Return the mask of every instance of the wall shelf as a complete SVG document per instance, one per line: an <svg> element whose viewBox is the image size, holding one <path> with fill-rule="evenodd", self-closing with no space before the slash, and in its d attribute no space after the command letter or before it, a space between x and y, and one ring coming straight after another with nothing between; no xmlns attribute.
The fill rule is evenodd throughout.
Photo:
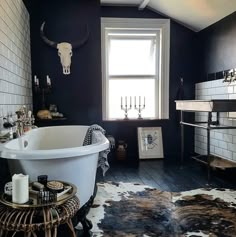
<svg viewBox="0 0 236 237"><path fill-rule="evenodd" d="M62 117L64 118L60 118L44 119L38 119L38 117L35 121L36 126L41 127L51 126L55 126L66 125L67 119L66 117Z"/></svg>
<svg viewBox="0 0 236 237"><path fill-rule="evenodd" d="M236 162L234 162L229 160L223 159L223 158L212 155L210 155L210 167L214 168L218 168L224 170L228 168L235 168L236 166ZM207 156L205 155L195 155L197 156L192 156L191 158L205 165L209 164L207 162Z"/></svg>

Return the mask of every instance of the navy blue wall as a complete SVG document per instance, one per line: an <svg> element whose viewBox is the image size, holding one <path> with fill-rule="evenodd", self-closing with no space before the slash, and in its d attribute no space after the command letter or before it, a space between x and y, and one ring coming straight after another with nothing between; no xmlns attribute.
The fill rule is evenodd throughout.
<svg viewBox="0 0 236 237"><path fill-rule="evenodd" d="M194 98L194 84L197 79L197 71L198 61L196 55L196 33L171 20L170 61L170 120L139 121L131 122L118 121L102 122L102 102L101 57L100 22L100 17L125 17L148 18L163 18L162 16L147 9L143 11L139 11L136 7L100 7L100 0L80 1L71 0L65 1L50 1L42 0L38 5L29 1L29 6L31 14L32 71L33 75L37 75L44 80L47 74L52 78L53 89L52 94L47 97L48 102L57 104L60 111L68 117L67 124L90 124L97 123L103 126L107 131L107 133L112 135L117 139L127 140L128 145L129 159L137 161L138 157L137 140L137 127L156 126L162 126L164 150L165 157L169 159L174 157L178 157L180 152L180 137L178 121L178 115L175 110L175 100L180 82L179 78L184 77L185 98L190 99ZM83 32L81 27L88 22L91 34L88 43L80 49L74 51L72 59L71 75L65 77L62 73L62 69L55 49L49 47L40 39L39 32L40 25L46 19L45 32L48 37L53 40L62 40L69 41L77 39ZM188 150L193 150L193 132L191 129L187 131L188 137L186 146ZM39 96L34 93L34 110L37 111L39 107Z"/></svg>
<svg viewBox="0 0 236 237"><path fill-rule="evenodd" d="M201 79L202 81L206 80L207 73L213 73L233 68L236 68L236 56L235 58L236 52L236 12L214 24L199 33L199 51L202 52L201 59L202 64L200 65L202 74Z"/></svg>
<svg viewBox="0 0 236 237"><path fill-rule="evenodd" d="M194 99L194 84L198 78L195 72L196 72L198 64L196 45L196 34L190 30L171 20L170 45L170 112L170 120L141 121L133 122L108 122L104 123L104 127L119 139L126 139L130 147L131 153L135 158L137 155L137 137L136 133L137 127L156 126L161 126L163 135L164 152L167 159L178 158L180 153L180 135L178 123L178 113L176 113L174 100L176 99L177 92L179 85L179 77L184 77L184 86L185 98L190 99ZM150 18L167 18L148 10L140 11L136 8L132 7L107 7L101 7L101 16L104 17ZM193 131L191 128L187 128L188 139L186 142L186 150L193 151Z"/></svg>
<svg viewBox="0 0 236 237"><path fill-rule="evenodd" d="M68 118L68 123L73 124L90 124L101 120L101 76L100 43L100 4L98 0L92 0L88 1L84 0L77 1L73 0L65 1L45 1L40 1L37 7L33 8L31 16L31 32L32 54L32 74L38 76L41 84L46 82L46 75L50 76L52 80L52 92L47 98L48 103L57 104L60 111L64 113ZM83 47L73 50L72 62L70 75L63 75L60 60L57 54L57 50L46 45L41 39L39 33L40 25L46 20L45 29L45 33L49 39L60 42L64 41L71 42L83 37L85 33L85 27L88 23L90 33L89 40ZM39 96L34 93L34 111L37 111L41 105Z"/></svg>

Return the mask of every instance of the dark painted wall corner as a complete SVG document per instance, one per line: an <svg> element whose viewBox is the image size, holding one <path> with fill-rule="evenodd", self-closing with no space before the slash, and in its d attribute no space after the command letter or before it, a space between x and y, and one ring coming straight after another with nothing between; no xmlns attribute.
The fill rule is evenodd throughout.
<svg viewBox="0 0 236 237"><path fill-rule="evenodd" d="M202 53L201 58L201 81L207 80L206 75L209 73L215 73L224 70L230 69L236 67L236 56L235 58L236 52L236 11L230 15L226 17L205 29L200 32L198 38L199 36L199 48Z"/></svg>

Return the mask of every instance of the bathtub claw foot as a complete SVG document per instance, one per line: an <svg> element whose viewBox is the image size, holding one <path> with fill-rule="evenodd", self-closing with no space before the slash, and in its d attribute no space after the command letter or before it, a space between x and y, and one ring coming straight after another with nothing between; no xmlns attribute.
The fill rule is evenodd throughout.
<svg viewBox="0 0 236 237"><path fill-rule="evenodd" d="M79 230L77 233L77 237L92 237L93 235L93 233L89 230L91 230L93 226L91 221L89 219L85 218L82 220L80 220L81 225L82 223L83 230Z"/></svg>
<svg viewBox="0 0 236 237"><path fill-rule="evenodd" d="M93 226L91 221L86 217L92 205L94 200L94 196L91 196L91 197L87 203L83 205L77 213L76 216L77 217L77 221L81 223L83 227L83 232L85 235L86 236L91 236L93 235L89 235L90 231L91 230Z"/></svg>
<svg viewBox="0 0 236 237"><path fill-rule="evenodd" d="M92 228L93 227L92 223L89 219L85 218L83 218L85 219L81 221L81 223L83 227L83 229L85 233L89 232Z"/></svg>
<svg viewBox="0 0 236 237"><path fill-rule="evenodd" d="M78 233L77 232L77 237L92 237L93 235L93 233L91 231L87 232L82 231Z"/></svg>

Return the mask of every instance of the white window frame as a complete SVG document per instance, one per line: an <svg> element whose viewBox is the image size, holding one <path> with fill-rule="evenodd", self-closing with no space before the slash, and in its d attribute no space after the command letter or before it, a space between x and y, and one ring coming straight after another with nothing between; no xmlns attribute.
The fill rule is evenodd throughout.
<svg viewBox="0 0 236 237"><path fill-rule="evenodd" d="M160 31L160 41L161 49L160 59L159 72L159 91L155 91L158 96L158 113L155 119L169 119L169 63L170 41L170 19L153 19L131 18L101 18L101 39L102 61L102 108L103 120L108 120L108 65L107 50L106 45L108 45L107 38L107 32L112 29L122 29L149 30L154 31L152 30Z"/></svg>

